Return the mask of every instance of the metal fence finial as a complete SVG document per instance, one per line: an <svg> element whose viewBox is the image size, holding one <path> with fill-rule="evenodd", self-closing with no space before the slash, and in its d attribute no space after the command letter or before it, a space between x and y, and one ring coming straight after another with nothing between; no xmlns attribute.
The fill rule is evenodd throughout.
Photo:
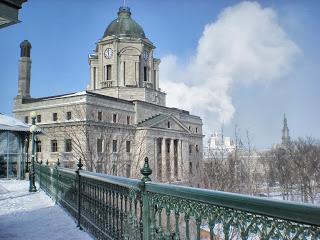
<svg viewBox="0 0 320 240"><path fill-rule="evenodd" d="M148 177L152 174L152 170L149 165L148 158L149 157L145 157L145 162L143 167L140 171L141 174L143 175L142 182L150 181L152 180Z"/></svg>
<svg viewBox="0 0 320 240"><path fill-rule="evenodd" d="M82 170L83 165L80 157L79 160L77 164L78 168L78 170Z"/></svg>

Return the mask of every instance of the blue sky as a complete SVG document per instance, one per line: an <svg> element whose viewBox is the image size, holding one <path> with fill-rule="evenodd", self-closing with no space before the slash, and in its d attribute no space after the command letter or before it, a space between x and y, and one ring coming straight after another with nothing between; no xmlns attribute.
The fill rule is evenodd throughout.
<svg viewBox="0 0 320 240"><path fill-rule="evenodd" d="M287 114L290 131L293 138L300 136L312 136L320 139L320 129L318 125L320 118L319 104L320 100L320 83L319 79L320 59L320 49L318 45L320 41L319 19L320 1L287 1L258 1L258 10L270 9L277 16L273 21L286 33L286 39L292 41L300 52L289 58L291 69L283 76L278 76L276 80L252 82L248 83L235 80L228 90L227 95L234 109L232 116L226 121L217 120L217 115L206 111L200 111L194 106L187 109L203 118L206 134L220 128L223 122L226 135L233 136L235 123L238 127L243 138L248 129L253 144L259 148L266 148L272 144L280 141L283 113ZM84 1L47 1L33 0L24 4L20 14L21 23L0 30L0 81L2 88L2 92L0 96L0 112L11 115L13 99L17 92L19 45L24 39L28 39L32 45L32 65L31 96L36 97L53 95L84 90L89 81L88 55L95 47L95 42L100 39L109 23L115 18L121 1L104 1L100 0ZM199 41L202 37L206 24L217 29L222 21L221 13L227 8L231 8L229 18L235 11L235 6L240 5L241 1L222 1L206 0L174 1L170 0L156 1L127 0L127 4L131 7L133 17L144 29L146 35L157 47L155 56L165 59L169 56L176 56L178 64L185 65L189 60L194 58L199 49ZM202 85L202 80L199 76L198 83L192 82L193 86L197 84ZM242 27L236 23L234 27L238 29ZM219 53L224 54L220 48ZM217 37L212 38L216 41Z"/></svg>

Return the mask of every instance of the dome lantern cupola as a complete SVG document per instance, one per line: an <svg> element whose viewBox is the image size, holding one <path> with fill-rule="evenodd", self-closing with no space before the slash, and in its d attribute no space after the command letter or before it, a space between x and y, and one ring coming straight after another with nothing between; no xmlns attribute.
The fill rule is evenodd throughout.
<svg viewBox="0 0 320 240"><path fill-rule="evenodd" d="M120 7L118 13L118 18L111 22L105 31L103 37L104 38L108 36L128 37L135 38L140 38L145 39L146 37L144 31L140 25L135 21L131 18L131 12L129 7Z"/></svg>

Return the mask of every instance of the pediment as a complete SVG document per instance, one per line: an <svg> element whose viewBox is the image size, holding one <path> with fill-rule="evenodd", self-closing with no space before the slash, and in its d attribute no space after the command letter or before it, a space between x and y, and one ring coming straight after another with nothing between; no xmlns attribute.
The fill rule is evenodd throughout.
<svg viewBox="0 0 320 240"><path fill-rule="evenodd" d="M160 129L170 130L188 133L190 133L188 129L184 125L183 123L182 123L175 117L172 115L160 114L158 115L153 117L146 120L139 124L137 125L140 127L146 127Z"/></svg>

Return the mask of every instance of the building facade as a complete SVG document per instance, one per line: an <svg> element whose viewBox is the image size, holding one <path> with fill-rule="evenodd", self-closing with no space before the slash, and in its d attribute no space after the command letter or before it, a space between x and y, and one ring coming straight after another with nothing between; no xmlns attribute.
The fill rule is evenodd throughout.
<svg viewBox="0 0 320 240"><path fill-rule="evenodd" d="M37 111L37 123L44 133L37 139L37 157L43 161L56 162L58 158L63 165L73 167L78 158L83 158L87 170L131 177L138 176L138 172L142 165L144 158L148 157L152 168L154 180L166 182L187 181L192 182L202 158L202 121L200 117L192 115L187 111L180 109L166 107L166 95L159 87L159 68L160 60L154 57L155 46L146 36L141 26L132 19L130 9L126 7L120 7L117 18L107 27L102 38L97 42L95 51L89 55L90 81L85 91L69 94L39 98L32 98L30 94L31 58L31 44L27 41L22 42L20 46L21 50L19 66L18 94L15 99L13 112L16 117L28 123L30 111Z"/></svg>

